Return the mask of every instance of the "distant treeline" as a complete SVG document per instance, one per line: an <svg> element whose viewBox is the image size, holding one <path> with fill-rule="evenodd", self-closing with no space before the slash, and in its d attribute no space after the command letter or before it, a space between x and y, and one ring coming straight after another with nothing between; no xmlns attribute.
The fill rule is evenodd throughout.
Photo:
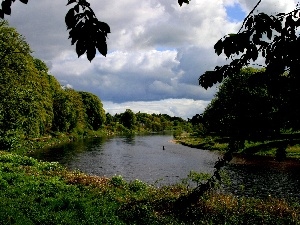
<svg viewBox="0 0 300 225"><path fill-rule="evenodd" d="M113 116L108 113L106 115L105 129L108 131L120 133L121 132L160 132L166 130L170 130L181 133L182 132L191 130L191 124L179 117L172 117L166 114L154 114L140 113L142 112L134 113L131 109L126 109L125 113L116 114Z"/></svg>
<svg viewBox="0 0 300 225"><path fill-rule="evenodd" d="M83 135L90 130L94 131L103 130L110 133L123 132L155 132L165 130L172 130L175 126L177 130L182 130L186 123L183 119L166 115L149 115L145 113L134 113L128 109L123 113L114 115L106 114L100 99L92 93L73 90L69 88L61 86L55 77L49 74L48 68L44 62L32 56L30 47L21 35L5 21L0 21L0 132L0 149L10 149L19 147L23 140L39 138L58 133L63 133L79 135Z"/></svg>

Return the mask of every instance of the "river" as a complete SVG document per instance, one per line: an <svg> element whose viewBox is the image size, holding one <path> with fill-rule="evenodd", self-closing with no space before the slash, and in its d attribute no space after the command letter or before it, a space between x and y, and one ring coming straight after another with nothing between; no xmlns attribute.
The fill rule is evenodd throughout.
<svg viewBox="0 0 300 225"><path fill-rule="evenodd" d="M174 143L172 135L154 135L123 137L95 138L82 140L52 148L38 151L32 156L38 159L46 161L57 161L72 170L76 169L91 175L104 176L110 177L116 175L121 175L125 180L130 181L137 179L157 186L181 182L188 175L190 171L213 173L213 168L216 161L221 155L216 152L191 148ZM275 196L285 198L300 198L299 188L300 186L300 162L296 160L289 160L282 162L276 162L273 158L265 157L248 156L246 157L236 156L232 161L225 169L231 181L231 185L225 187L225 191L240 196L254 196L258 197Z"/></svg>

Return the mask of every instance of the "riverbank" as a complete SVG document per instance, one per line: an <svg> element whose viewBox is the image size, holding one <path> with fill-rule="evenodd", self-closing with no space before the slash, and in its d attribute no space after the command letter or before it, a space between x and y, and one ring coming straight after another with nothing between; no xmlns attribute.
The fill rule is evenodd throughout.
<svg viewBox="0 0 300 225"><path fill-rule="evenodd" d="M70 172L57 163L40 162L32 158L5 152L0 152L0 224L225 224L300 224L300 206L299 201L292 202L271 198L264 199L244 198L239 198L229 195L225 195L214 192L208 193L190 208L178 207L175 203L179 196L186 195L190 189L181 184L157 188L137 180L128 183L119 176L110 178L90 176L76 171Z"/></svg>
<svg viewBox="0 0 300 225"><path fill-rule="evenodd" d="M59 132L55 133L53 132L45 136L39 138L35 138L27 139L23 140L21 145L16 148L12 149L11 151L17 154L23 155L27 155L32 153L37 150L48 148L65 144L80 140L80 139L84 139L100 137L112 137L122 135L128 135L126 136L134 135L138 135L151 134L154 132L142 131L138 132L136 131L132 131L128 130L127 132L121 131L117 132L113 132L109 130L105 129L101 129L97 131L89 130L83 131L85 132L81 134L73 133L65 133ZM165 131L168 132L170 131Z"/></svg>
<svg viewBox="0 0 300 225"><path fill-rule="evenodd" d="M276 157L276 151L282 142L287 142L286 155L287 158L291 158L300 159L300 139L295 139L292 141L287 141L287 137L280 139L268 140L259 142L255 142L245 141L245 146L236 153L245 154L265 156L269 156ZM225 152L228 146L228 138L221 138L217 136L205 136L201 137L188 134L184 134L184 135L176 137L175 141L180 144L190 147L194 148L201 149L216 151Z"/></svg>

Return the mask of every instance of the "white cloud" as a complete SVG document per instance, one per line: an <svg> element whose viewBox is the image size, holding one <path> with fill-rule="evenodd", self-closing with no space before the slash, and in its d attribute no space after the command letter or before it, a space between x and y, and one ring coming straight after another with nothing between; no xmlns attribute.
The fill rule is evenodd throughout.
<svg viewBox="0 0 300 225"><path fill-rule="evenodd" d="M112 32L109 36L108 42L109 54L105 57L97 55L91 64L84 55L78 59L75 51L75 47L70 45L70 42L64 21L64 17L69 8L65 6L67 1L55 0L30 0L26 6L18 1L12 4L12 16L7 18L12 26L16 27L19 32L24 35L34 51L34 55L43 60L49 65L51 73L64 85L70 85L77 90L89 91L99 96L103 102L123 103L128 102L165 101L162 99L173 99L172 103L175 104L174 99L183 99L188 104L180 103L186 110L180 108L180 112L192 113L194 109L189 102L204 100L209 101L215 93L215 88L205 90L198 85L198 77L207 70L211 70L217 65L222 65L226 62L224 56L217 56L214 52L213 45L226 34L236 32L240 27L242 21L231 21L225 7L239 4L247 14L258 1L254 0L192 0L189 5L178 6L177 0L146 0L142 1L138 0L117 1L105 0L98 1L94 0L89 1L99 20L106 22L110 25ZM292 9L295 5L295 0L277 1L273 0L263 0L258 9L269 12ZM168 113L174 113L178 108L168 109ZM166 110L161 104L157 104L157 110L161 107ZM201 109L202 105L193 104Z"/></svg>
<svg viewBox="0 0 300 225"><path fill-rule="evenodd" d="M274 0L262 0L262 1L257 8L255 12L260 12L271 13L275 14L279 12L289 12L293 10L298 2L299 1L293 0L276 1ZM255 0L239 0L239 2L244 10L248 13L252 10L257 3L259 1Z"/></svg>
<svg viewBox="0 0 300 225"><path fill-rule="evenodd" d="M171 116L175 116L183 118L183 119L192 118L194 115L202 113L209 102L209 101L198 100L184 99L165 99L158 101L151 101L143 102L145 101L131 102L126 102L118 104L112 102L108 102L104 101L103 103L105 111L113 115L117 113L123 113L126 109L130 109L135 113L139 112L143 112L151 114L153 113L158 114L167 114Z"/></svg>

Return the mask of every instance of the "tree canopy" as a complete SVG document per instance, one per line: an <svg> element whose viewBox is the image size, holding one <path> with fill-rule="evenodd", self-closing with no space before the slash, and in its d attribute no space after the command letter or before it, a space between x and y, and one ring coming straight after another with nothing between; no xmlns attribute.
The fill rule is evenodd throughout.
<svg viewBox="0 0 300 225"><path fill-rule="evenodd" d="M203 114L203 121L209 132L214 132L220 136L235 137L240 140L253 140L258 138L263 139L271 135L278 134L283 125L283 118L279 116L281 109L281 102L274 98L268 85L267 80L262 78L264 71L263 69L243 68L239 74L226 78L222 83L215 97L206 108Z"/></svg>
<svg viewBox="0 0 300 225"><path fill-rule="evenodd" d="M82 133L84 129L98 130L105 121L105 114L102 103L99 98L91 94L78 92L72 89L62 88L57 79L48 73L48 68L44 62L31 56L30 46L25 41L23 37L13 28L8 26L8 22L0 21L0 115L0 149L15 148L21 139L26 139L37 138L53 132L73 132Z"/></svg>
<svg viewBox="0 0 300 225"><path fill-rule="evenodd" d="M295 54L295 49L299 49L300 45L300 39L298 29L300 25L300 9L298 4L294 10L288 13L278 13L275 15L269 15L263 12L257 14L253 13L262 0L259 0L257 4L245 19L241 28L236 34L229 34L220 39L214 46L215 51L217 55L225 54L226 58L232 60L229 64L215 67L214 71L208 71L199 77L199 84L206 89L213 86L215 84L221 82L224 78L238 74L242 68L256 61L261 57L264 59L264 65L259 65L267 69L263 72L268 75L270 79L275 81L281 79L281 75L287 72L289 77L298 80L297 72L299 68L300 57L299 54Z"/></svg>
<svg viewBox="0 0 300 225"><path fill-rule="evenodd" d="M205 88L209 88L215 84L223 82L215 98L206 110L205 114L211 125L219 122L220 128L225 131L225 127L221 128L225 123L228 130L227 132L233 134L232 129L237 128L234 124L241 126L241 120L247 124L246 133L260 132L262 137L264 134L269 135L268 130L290 129L295 130L300 130L299 121L298 117L300 110L296 99L299 99L299 93L300 76L297 74L300 67L300 56L295 52L300 46L300 38L298 30L300 23L300 9L298 4L293 11L286 13L278 13L275 15L268 15L262 12L254 14L256 7L260 4L261 0L257 4L245 19L241 28L238 33L227 35L219 40L214 46L215 52L219 55L223 53L231 61L228 65L216 66L214 71L208 71L199 77L199 84ZM264 65L254 65L264 69L255 72L243 69L259 59L264 59ZM215 119L217 114L219 119L214 121L210 117ZM239 128L237 132L243 132ZM250 132L250 126L253 131Z"/></svg>

